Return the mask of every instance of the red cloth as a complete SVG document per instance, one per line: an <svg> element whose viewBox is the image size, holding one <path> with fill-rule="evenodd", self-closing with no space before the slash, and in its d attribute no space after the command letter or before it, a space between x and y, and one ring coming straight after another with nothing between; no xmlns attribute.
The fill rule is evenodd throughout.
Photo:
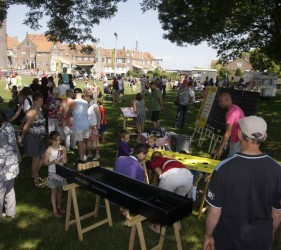
<svg viewBox="0 0 281 250"><path fill-rule="evenodd" d="M107 124L106 117L106 113L104 108L103 105L100 105L99 107L101 115L101 124L99 125L106 125Z"/></svg>
<svg viewBox="0 0 281 250"><path fill-rule="evenodd" d="M181 162L177 161L170 158L163 157L165 158L159 157L157 157L150 161L150 167L154 170L156 168L160 168L162 172L163 173L171 169L176 168L186 168ZM171 160L173 160L172 162L167 163L164 169L163 168L165 162Z"/></svg>

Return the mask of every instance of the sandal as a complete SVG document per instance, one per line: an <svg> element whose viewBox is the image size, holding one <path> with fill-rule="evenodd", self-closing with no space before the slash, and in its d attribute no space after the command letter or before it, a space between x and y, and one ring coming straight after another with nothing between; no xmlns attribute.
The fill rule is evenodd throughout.
<svg viewBox="0 0 281 250"><path fill-rule="evenodd" d="M123 219L130 220L131 218L128 210L121 208L120 209L121 216Z"/></svg>
<svg viewBox="0 0 281 250"><path fill-rule="evenodd" d="M44 182L44 179L39 176L37 178L39 182Z"/></svg>
<svg viewBox="0 0 281 250"><path fill-rule="evenodd" d="M160 226L157 224L150 224L149 227L152 231L158 234L160 234L160 230L161 230Z"/></svg>
<svg viewBox="0 0 281 250"><path fill-rule="evenodd" d="M39 176L38 175L37 180L40 182L44 182L44 179ZM33 180L34 180L34 177L32 176L29 177Z"/></svg>
<svg viewBox="0 0 281 250"><path fill-rule="evenodd" d="M60 215L64 215L65 213L65 209L63 208L57 208L57 210Z"/></svg>
<svg viewBox="0 0 281 250"><path fill-rule="evenodd" d="M53 212L53 216L58 219L61 219L63 217L58 211L57 213Z"/></svg>
<svg viewBox="0 0 281 250"><path fill-rule="evenodd" d="M34 182L35 187L40 188L44 188L45 187L44 184L43 184L39 182Z"/></svg>

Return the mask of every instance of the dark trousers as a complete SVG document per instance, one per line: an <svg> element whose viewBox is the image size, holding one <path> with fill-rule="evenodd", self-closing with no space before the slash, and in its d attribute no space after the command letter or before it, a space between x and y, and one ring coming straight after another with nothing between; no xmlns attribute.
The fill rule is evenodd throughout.
<svg viewBox="0 0 281 250"><path fill-rule="evenodd" d="M162 85L162 89L163 97L166 97L166 85Z"/></svg>
<svg viewBox="0 0 281 250"><path fill-rule="evenodd" d="M186 105L182 105L180 103L177 109L176 119L175 126L181 126L182 129L184 126L184 124L186 119L188 108L188 104Z"/></svg>

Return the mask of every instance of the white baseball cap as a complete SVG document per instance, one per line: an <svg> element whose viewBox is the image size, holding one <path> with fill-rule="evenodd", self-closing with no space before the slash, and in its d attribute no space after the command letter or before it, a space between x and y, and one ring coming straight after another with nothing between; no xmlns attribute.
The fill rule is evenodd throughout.
<svg viewBox="0 0 281 250"><path fill-rule="evenodd" d="M241 130L243 134L252 139L261 139L265 136L267 129L267 124L263 118L256 116L247 116L249 117L245 117L239 120L238 121Z"/></svg>

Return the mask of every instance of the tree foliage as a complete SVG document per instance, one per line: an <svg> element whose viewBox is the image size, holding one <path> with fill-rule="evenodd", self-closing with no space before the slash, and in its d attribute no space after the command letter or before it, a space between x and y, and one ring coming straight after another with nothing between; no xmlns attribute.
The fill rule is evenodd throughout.
<svg viewBox="0 0 281 250"><path fill-rule="evenodd" d="M235 72L235 76L242 76L242 72L240 68L238 67Z"/></svg>
<svg viewBox="0 0 281 250"><path fill-rule="evenodd" d="M250 52L250 62L254 70L256 70L262 72L266 71L271 72L277 73L277 74L281 75L281 68L279 64L277 64L274 62L267 56L258 49L256 49Z"/></svg>
<svg viewBox="0 0 281 250"><path fill-rule="evenodd" d="M275 61L281 62L281 53L276 53L276 51L281 51L281 2L278 0L223 0L187 0L183 1L179 0L145 0L142 5L143 11L157 7L159 12L159 17L162 27L165 32L163 37L180 46L184 46L188 44L197 45L205 41L217 51L221 58L225 60L240 57L243 51L248 51L252 48L259 48L262 52Z"/></svg>
<svg viewBox="0 0 281 250"><path fill-rule="evenodd" d="M44 15L50 19L47 22L47 30L45 34L50 40L56 42L58 41L70 44L74 44L76 43L81 44L86 41L96 42L99 40L92 35L93 25L98 25L101 19L108 19L113 17L118 9L117 8L117 3L125 0L47 0L0 0L0 22L1 24L6 17L9 6L22 4L28 6L30 11L26 14L26 18L24 21L25 24L34 30L38 30L41 28L40 21Z"/></svg>
<svg viewBox="0 0 281 250"><path fill-rule="evenodd" d="M232 70L229 69L225 67L221 67L218 72L218 75L221 77L227 76L228 77L232 76L233 74Z"/></svg>
<svg viewBox="0 0 281 250"><path fill-rule="evenodd" d="M253 48L257 48L271 59L277 62L281 62L281 22L281 0L199 0L142 0L141 7L144 12L150 9L157 9L159 14L158 16L164 32L163 37L180 46L195 45L205 42L217 50L218 54L223 60L227 60L240 57L242 52L249 51ZM92 35L92 27L99 24L101 19L109 19L113 17L118 9L116 5L120 2L125 2L128 0L0 0L0 24L5 18L10 5L17 4L25 4L30 10L27 14L26 19L24 23L35 30L40 28L40 21L44 15L48 17L46 34L51 41L58 41L65 42L69 44L82 43L86 41L98 42L96 38Z"/></svg>

